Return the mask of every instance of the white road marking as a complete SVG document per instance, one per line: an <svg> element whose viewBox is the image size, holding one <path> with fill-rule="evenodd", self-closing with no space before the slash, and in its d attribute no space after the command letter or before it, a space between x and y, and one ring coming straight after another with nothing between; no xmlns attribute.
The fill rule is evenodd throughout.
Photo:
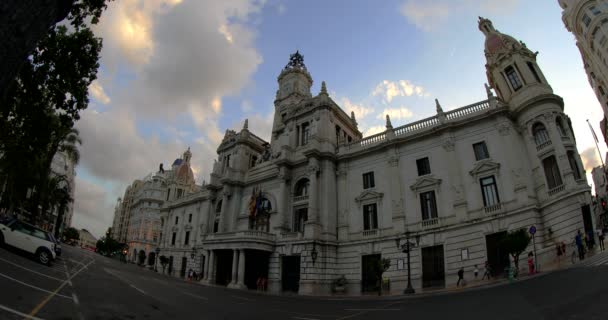
<svg viewBox="0 0 608 320"><path fill-rule="evenodd" d="M247 298L234 295L230 296L232 297L246 301L254 301L256 300Z"/></svg>
<svg viewBox="0 0 608 320"><path fill-rule="evenodd" d="M372 308L370 309L343 309L346 311L379 311L400 311L400 309L376 309Z"/></svg>
<svg viewBox="0 0 608 320"><path fill-rule="evenodd" d="M130 286L141 293L145 295L146 295L148 294L144 291L138 288L132 284L129 284Z"/></svg>
<svg viewBox="0 0 608 320"><path fill-rule="evenodd" d="M16 282L25 286L41 291L52 294L53 292L36 286L29 284L13 278L4 274L0 273L0 276L12 281ZM58 296L69 299L73 299L72 298L61 294L57 294Z"/></svg>
<svg viewBox="0 0 608 320"><path fill-rule="evenodd" d="M311 318L296 317L292 317L293 319L308 320L319 320L321 319Z"/></svg>
<svg viewBox="0 0 608 320"><path fill-rule="evenodd" d="M76 263L80 265L85 265L81 262L79 262L70 258L71 259L67 259L70 261Z"/></svg>
<svg viewBox="0 0 608 320"><path fill-rule="evenodd" d="M17 315L25 318L26 319L39 320L43 320L43 319L25 314L16 310L10 308L2 305L0 305L0 309L10 312Z"/></svg>
<svg viewBox="0 0 608 320"><path fill-rule="evenodd" d="M64 281L66 279L62 279L51 276L45 274L22 266L5 259L1 258L0 257L0 261L3 261L21 269L37 274L48 278L60 281Z"/></svg>
<svg viewBox="0 0 608 320"><path fill-rule="evenodd" d="M106 268L104 268L105 271L110 274L122 281L129 285L131 287L139 292L144 295L146 295L151 297L153 297L144 291L138 288L134 285L124 279Z"/></svg>
<svg viewBox="0 0 608 320"><path fill-rule="evenodd" d="M203 296L198 295L189 293L184 291L179 291L182 293L189 296L197 298L204 300L208 300L209 299Z"/></svg>
<svg viewBox="0 0 608 320"><path fill-rule="evenodd" d="M72 293L72 296L75 304L78 305L79 305L79 300L76 294L74 293Z"/></svg>

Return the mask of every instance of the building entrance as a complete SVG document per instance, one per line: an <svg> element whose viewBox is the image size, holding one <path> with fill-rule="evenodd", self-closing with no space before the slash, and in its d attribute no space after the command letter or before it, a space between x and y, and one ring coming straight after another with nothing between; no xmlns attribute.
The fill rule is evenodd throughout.
<svg viewBox="0 0 608 320"><path fill-rule="evenodd" d="M185 277L186 273L187 261L187 257L182 257L180 273L180 277L183 278Z"/></svg>
<svg viewBox="0 0 608 320"><path fill-rule="evenodd" d="M245 275L244 282L248 289L257 289L258 280L263 279L267 285L268 279L269 263L270 253L268 252L256 250L245 250Z"/></svg>
<svg viewBox="0 0 608 320"><path fill-rule="evenodd" d="M422 257L422 284L423 288L434 287L445 287L444 255L443 245L436 245L438 246L426 247L421 249Z"/></svg>
<svg viewBox="0 0 608 320"><path fill-rule="evenodd" d="M216 266L216 284L221 285L227 285L231 282L232 278L232 270L233 250L215 250L214 252L215 254Z"/></svg>
<svg viewBox="0 0 608 320"><path fill-rule="evenodd" d="M362 256L361 279L362 279L361 286L361 292L373 292L378 291L380 282L377 276L376 270L381 258L381 254L373 254L371 255L366 255Z"/></svg>
<svg viewBox="0 0 608 320"><path fill-rule="evenodd" d="M501 248L501 243L505 236L506 238L507 232L505 231L486 235L487 260L491 268L492 272L492 276L497 276L503 273L505 268L510 265L508 252Z"/></svg>
<svg viewBox="0 0 608 320"><path fill-rule="evenodd" d="M299 255L297 256L283 256L281 261L282 279L282 290L285 291L298 292L299 288L300 274L300 263L301 259Z"/></svg>

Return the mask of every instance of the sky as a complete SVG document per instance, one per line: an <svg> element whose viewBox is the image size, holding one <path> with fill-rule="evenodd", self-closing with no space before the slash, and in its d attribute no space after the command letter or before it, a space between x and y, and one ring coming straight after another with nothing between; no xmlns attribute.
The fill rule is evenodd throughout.
<svg viewBox="0 0 608 320"><path fill-rule="evenodd" d="M266 140L270 137L278 75L292 53L299 50L314 81L312 94L319 93L321 81L325 81L331 97L348 113L354 111L364 137L384 130L385 115L389 114L394 127L434 115L436 98L446 111L486 99L484 38L477 25L478 15L491 19L496 29L526 43L532 51L539 51L538 64L555 92L565 100L565 113L571 117L580 153L591 184L589 171L600 162L586 119L590 120L601 140L600 122L602 110L588 82L574 37L564 26L558 1L488 0L335 0L331 1L261 0L122 0L111 2L93 31L104 40L99 77L89 88L91 101L77 125L82 137L81 160L77 168L73 226L90 230L96 236L103 235L112 222L116 201L132 181L157 170L160 162L167 167L190 146L193 154L192 165L197 184L209 178L217 147L227 129L240 129L245 118L249 118L249 130ZM604 155L607 148L602 141L599 148Z"/></svg>

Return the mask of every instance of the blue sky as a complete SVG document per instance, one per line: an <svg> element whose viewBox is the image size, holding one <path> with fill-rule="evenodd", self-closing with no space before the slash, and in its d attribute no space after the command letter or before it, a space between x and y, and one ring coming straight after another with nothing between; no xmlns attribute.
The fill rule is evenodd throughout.
<svg viewBox="0 0 608 320"><path fill-rule="evenodd" d="M99 79L90 89L91 103L78 125L84 140L81 163L78 168L74 225L87 228L100 236L111 223L114 203L129 183L157 169L161 161L167 166L190 145L193 153L193 166L198 183L208 178L217 145L226 129L241 127L244 119L249 118L250 130L264 138L269 138L277 76L295 50L299 49L314 80L313 94L319 92L321 81L326 81L331 97L348 112L355 111L361 129L366 136L383 129L385 113L390 113L393 125L398 126L432 115L435 111L435 97L448 110L485 99L484 37L477 27L477 16L490 18L498 30L525 42L532 51L539 51L538 62L555 93L563 97L577 136L578 147L588 168L597 164L593 141L585 121L588 117L598 133L602 112L586 78L574 38L564 27L558 1L406 0L356 1L235 0L229 1L158 0L124 0L111 3L95 32L105 39Z"/></svg>

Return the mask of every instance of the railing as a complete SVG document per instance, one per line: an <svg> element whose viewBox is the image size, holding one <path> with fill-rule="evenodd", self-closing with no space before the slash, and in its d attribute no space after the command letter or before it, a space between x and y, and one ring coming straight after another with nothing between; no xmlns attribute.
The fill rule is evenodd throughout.
<svg viewBox="0 0 608 320"><path fill-rule="evenodd" d="M375 230L364 230L362 234L364 238L365 237L373 237L378 236L378 229L373 229Z"/></svg>
<svg viewBox="0 0 608 320"><path fill-rule="evenodd" d="M539 151L544 148L552 144L552 141L550 140L547 141L540 144L536 146L537 151Z"/></svg>
<svg viewBox="0 0 608 320"><path fill-rule="evenodd" d="M463 107L446 112L445 115L447 120L454 120L460 118L489 109L490 105L488 100L483 101Z"/></svg>
<svg viewBox="0 0 608 320"><path fill-rule="evenodd" d="M368 137L363 139L358 142L361 146L365 146L377 143L386 140L386 134L387 133L383 132Z"/></svg>
<svg viewBox="0 0 608 320"><path fill-rule="evenodd" d="M420 120L394 129L395 135L396 136L404 135L413 132L438 125L440 120L435 116L430 118Z"/></svg>
<svg viewBox="0 0 608 320"><path fill-rule="evenodd" d="M433 219L428 219L424 220L421 222L422 228L424 228L438 225L439 223L439 218L431 218Z"/></svg>
<svg viewBox="0 0 608 320"><path fill-rule="evenodd" d="M282 233L281 235L283 239L296 239L301 238L302 233L298 232L284 232L286 233Z"/></svg>
<svg viewBox="0 0 608 320"><path fill-rule="evenodd" d="M499 203L496 204L484 207L485 212L488 213L489 213L500 210L501 208L501 204Z"/></svg>
<svg viewBox="0 0 608 320"><path fill-rule="evenodd" d="M206 240L220 240L241 239L255 239L273 241L275 240L276 236L273 234L268 233L264 231L248 230L244 231L230 232L224 233L220 233L210 234L206 236Z"/></svg>
<svg viewBox="0 0 608 320"><path fill-rule="evenodd" d="M304 195L302 196L295 196L293 199L294 202L307 201L309 197L308 195Z"/></svg>
<svg viewBox="0 0 608 320"><path fill-rule="evenodd" d="M548 193L551 196L564 190L565 189L565 185L563 183L562 185L555 187L549 190Z"/></svg>
<svg viewBox="0 0 608 320"><path fill-rule="evenodd" d="M459 120L490 109L491 107L488 99L473 104L449 111L444 114L446 121ZM441 125L441 123L438 116L434 116L429 118L424 119L402 126L393 129L395 137L403 136L412 133ZM387 140L386 131L382 132L345 145L347 149L350 149L360 147L365 147L386 141Z"/></svg>

